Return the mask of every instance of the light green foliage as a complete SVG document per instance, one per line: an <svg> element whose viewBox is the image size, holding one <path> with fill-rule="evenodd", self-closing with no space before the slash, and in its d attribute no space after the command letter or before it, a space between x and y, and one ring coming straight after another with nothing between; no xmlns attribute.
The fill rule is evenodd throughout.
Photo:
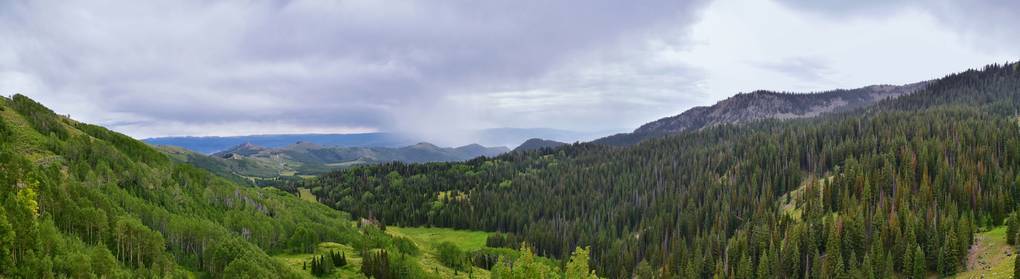
<svg viewBox="0 0 1020 279"><path fill-rule="evenodd" d="M309 253L313 252L315 248L315 245L319 243L317 236L314 232L307 228L302 226L294 230L289 240L289 246L295 251L293 252Z"/></svg>
<svg viewBox="0 0 1020 279"><path fill-rule="evenodd" d="M243 276L293 278L299 275L267 255L294 249L307 249L306 243L322 240L353 244L361 241L361 235L353 229L348 215L318 204L303 201L286 192L268 188L260 189L243 187L191 166L175 163L147 145L101 127L76 122L57 115L24 96L15 96L15 100L0 97L0 278L36 278L59 277L86 278L141 277L179 277L197 273L212 278ZM299 236L294 248L289 245L293 235ZM254 265L268 272L247 268ZM247 262L234 262L241 257Z"/></svg>
<svg viewBox="0 0 1020 279"><path fill-rule="evenodd" d="M490 274L491 278L496 279L528 279L559 278L559 273L551 267L536 260L536 257L528 245L522 245L519 258L511 263L506 259L501 257L493 268Z"/></svg>
<svg viewBox="0 0 1020 279"><path fill-rule="evenodd" d="M412 256L416 256L420 255L420 251L417 245L411 239L404 237L393 237L393 243L397 250L402 253Z"/></svg>
<svg viewBox="0 0 1020 279"><path fill-rule="evenodd" d="M0 205L0 277L11 276L10 271L12 271L16 268L13 265L13 255L14 241L16 240L13 228L8 221L6 214L6 210Z"/></svg>
<svg viewBox="0 0 1020 279"><path fill-rule="evenodd" d="M590 267L589 264L589 248L576 247L567 264L565 270L565 279L591 279L598 278Z"/></svg>
<svg viewBox="0 0 1020 279"><path fill-rule="evenodd" d="M252 279L257 279L273 277L273 273L266 269L250 259L240 258L233 261L223 270L223 278Z"/></svg>

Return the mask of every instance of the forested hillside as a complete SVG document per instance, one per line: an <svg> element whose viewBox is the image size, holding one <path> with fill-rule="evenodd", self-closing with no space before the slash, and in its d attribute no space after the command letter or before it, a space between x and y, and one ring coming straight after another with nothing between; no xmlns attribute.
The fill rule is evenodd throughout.
<svg viewBox="0 0 1020 279"><path fill-rule="evenodd" d="M296 174L311 175L320 174L351 165L398 161L411 163L434 162L461 161L482 156L494 156L511 151L505 147L486 147L475 144L452 148L442 148L429 143L421 143L397 148L377 147L337 147L325 146L303 141L279 148L269 148L247 143L210 155L218 161L234 161L222 163L226 165L240 165L235 168L237 174L245 176L268 178L284 175L290 176Z"/></svg>
<svg viewBox="0 0 1020 279"><path fill-rule="evenodd" d="M244 188L186 164L177 164L145 144L97 126L79 123L57 115L41 105L21 95L0 99L0 197L3 201L0 216L0 277L42 278L61 277L87 278L93 275L109 277L190 277L197 274L214 278L261 277L275 275L282 278L301 277L266 254L308 249L321 241L356 243L361 235L351 224L347 215L318 205L307 203L279 190Z"/></svg>
<svg viewBox="0 0 1020 279"><path fill-rule="evenodd" d="M921 278L936 274L951 275L963 271L976 232L1003 225L1020 201L1020 132L1016 111L1020 111L1020 64L1014 63L963 72L932 81L924 90L869 107L807 119L757 121L739 125L725 124L655 139L628 148L593 144L579 144L458 163L403 164L395 163L342 170L321 177L313 183L313 190L327 205L394 225L426 225L499 231L510 233L494 243L511 246L522 241L533 244L538 254L563 258L577 245L591 245L593 264L599 275L614 278L673 276L681 278L731 277L740 278L881 278L898 277Z"/></svg>
<svg viewBox="0 0 1020 279"><path fill-rule="evenodd" d="M10 98L0 97L0 215L0 278L303 278L307 277L442 278L473 275L478 266L508 268L494 270L495 276L521 276L522 272L540 270L544 277L570 275L571 269L561 270L561 262L541 261L525 248L518 250L487 248L464 251L458 247L414 239L378 228L369 221L355 225L347 214L277 189L244 187L191 165L176 162L148 145L101 127L77 122L59 115L25 96L17 95ZM587 274L587 253L577 253L574 261L566 265ZM479 234L475 232L448 232L454 235Z"/></svg>

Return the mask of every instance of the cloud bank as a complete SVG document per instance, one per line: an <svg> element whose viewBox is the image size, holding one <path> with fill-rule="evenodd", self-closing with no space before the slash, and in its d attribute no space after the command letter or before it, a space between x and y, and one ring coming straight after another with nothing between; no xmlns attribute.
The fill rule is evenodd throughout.
<svg viewBox="0 0 1020 279"><path fill-rule="evenodd" d="M625 129L698 105L708 104L743 90L766 89L803 91L867 85L873 83L904 83L1017 57L1017 3L1009 1L758 1L614 1L520 0L472 1L464 0L418 1L356 0L334 1L108 1L13 1L0 2L0 94L23 93L75 118L100 124L136 137L176 135L225 135L279 133L391 131L411 133L426 138L449 138L451 144L468 142L466 130L497 127L543 127L589 131Z"/></svg>

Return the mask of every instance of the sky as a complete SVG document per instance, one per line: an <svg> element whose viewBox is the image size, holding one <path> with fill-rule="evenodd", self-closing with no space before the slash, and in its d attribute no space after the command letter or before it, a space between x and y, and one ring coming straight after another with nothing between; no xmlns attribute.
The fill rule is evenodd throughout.
<svg viewBox="0 0 1020 279"><path fill-rule="evenodd" d="M762 89L793 92L809 92L883 84L907 84L973 68L1020 59L1019 1L892 0L888 1L780 0L657 1L471 0L207 1L203 0L109 1L10 0L0 2L0 95L24 94L63 114L137 137L312 133L399 132L451 143L470 141L469 130L502 127L536 127L583 131L629 131L644 123L698 106L709 105L738 93Z"/></svg>

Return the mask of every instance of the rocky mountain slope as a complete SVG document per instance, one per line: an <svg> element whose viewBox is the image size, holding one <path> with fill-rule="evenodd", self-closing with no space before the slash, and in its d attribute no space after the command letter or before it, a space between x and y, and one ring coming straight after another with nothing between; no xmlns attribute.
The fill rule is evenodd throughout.
<svg viewBox="0 0 1020 279"><path fill-rule="evenodd" d="M712 106L692 108L678 115L667 117L642 125L633 132L615 135L597 140L594 142L615 145L629 145L651 137L699 129L722 124L733 124L768 119L790 119L812 117L827 113L850 110L871 105L883 100L890 99L915 92L926 87L927 81L899 86L893 85L876 85L850 90L836 90L817 93L790 93L759 90L754 92L739 94L721 101Z"/></svg>

